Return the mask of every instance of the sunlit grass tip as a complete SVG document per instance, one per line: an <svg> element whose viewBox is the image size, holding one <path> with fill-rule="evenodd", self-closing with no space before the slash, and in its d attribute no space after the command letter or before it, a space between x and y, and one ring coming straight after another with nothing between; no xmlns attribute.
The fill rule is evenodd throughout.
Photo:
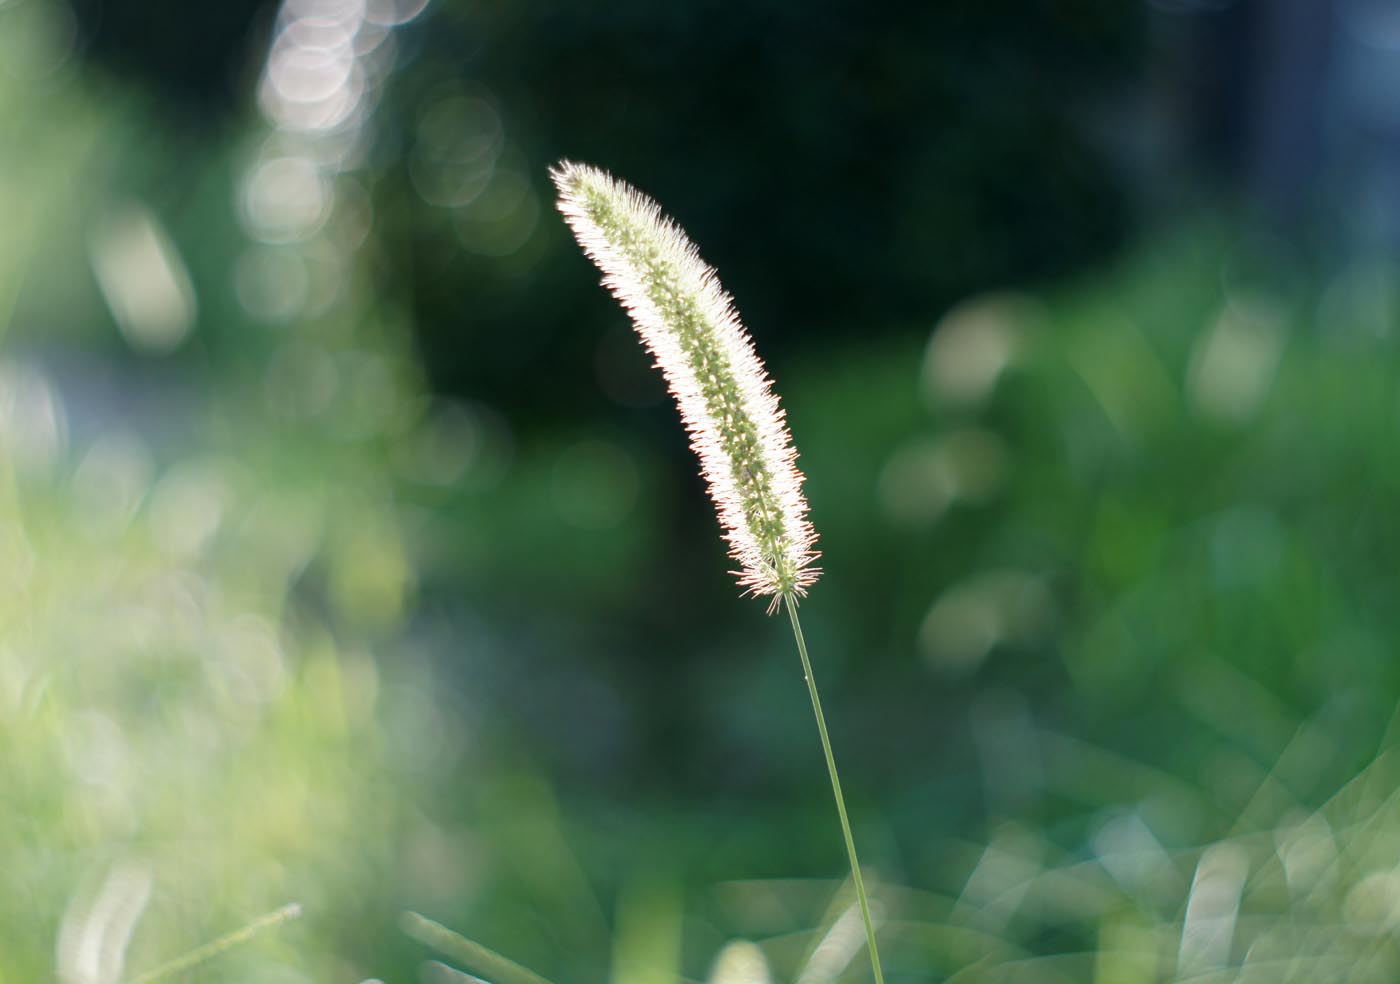
<svg viewBox="0 0 1400 984"><path fill-rule="evenodd" d="M741 567L735 573L746 593L771 597L770 613L782 599L801 598L817 577L815 540L788 427L767 373L728 295L686 234L646 196L600 169L564 160L550 172L559 191L559 208L585 252L603 272L603 283L629 312L636 329L666 379L688 431L733 558Z"/></svg>

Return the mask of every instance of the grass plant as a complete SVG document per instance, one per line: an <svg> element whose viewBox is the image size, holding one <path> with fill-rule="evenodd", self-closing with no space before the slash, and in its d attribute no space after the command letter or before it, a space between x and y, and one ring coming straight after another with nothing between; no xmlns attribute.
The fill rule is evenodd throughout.
<svg viewBox="0 0 1400 984"><path fill-rule="evenodd" d="M604 273L603 283L629 312L638 333L669 385L697 455L745 593L770 597L770 614L781 604L788 613L813 708L861 912L875 981L884 984L872 917L826 723L798 615L798 602L817 578L815 541L790 434L772 384L729 297L685 233L647 197L598 168L564 161L553 171L561 210L584 251Z"/></svg>

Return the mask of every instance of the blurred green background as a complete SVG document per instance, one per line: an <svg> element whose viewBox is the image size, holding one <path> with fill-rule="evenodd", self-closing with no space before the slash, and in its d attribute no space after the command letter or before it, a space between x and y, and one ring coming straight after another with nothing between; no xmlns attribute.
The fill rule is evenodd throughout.
<svg viewBox="0 0 1400 984"><path fill-rule="evenodd" d="M526 978L469 952L438 952L402 931L400 913L415 909L557 983L868 981L827 782L790 634L737 592L680 424L629 327L554 213L546 168L564 155L608 168L652 194L690 231L735 296L783 397L805 472L826 573L803 610L864 861L870 866L889 981L1394 981L1400 973L1400 817L1396 789L1400 541L1400 289L1400 19L1375 0L939 3L476 0L234 0L207 8L163 0L0 0L0 983L118 984L291 901L304 913L178 979L513 984Z"/></svg>

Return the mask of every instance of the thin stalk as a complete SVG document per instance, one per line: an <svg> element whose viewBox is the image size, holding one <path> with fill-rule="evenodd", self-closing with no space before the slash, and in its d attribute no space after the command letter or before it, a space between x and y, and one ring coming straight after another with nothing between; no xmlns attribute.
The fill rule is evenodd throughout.
<svg viewBox="0 0 1400 984"><path fill-rule="evenodd" d="M854 884L867 938L868 948L876 984L884 984L872 918L832 748L793 595L789 592L784 597L802 664L819 732L849 859Z"/></svg>
<svg viewBox="0 0 1400 984"><path fill-rule="evenodd" d="M132 979L132 984L148 984L174 976L198 965L209 959L248 941L264 930L299 917L301 913L301 905L292 903L258 918L243 927L200 947L157 968Z"/></svg>

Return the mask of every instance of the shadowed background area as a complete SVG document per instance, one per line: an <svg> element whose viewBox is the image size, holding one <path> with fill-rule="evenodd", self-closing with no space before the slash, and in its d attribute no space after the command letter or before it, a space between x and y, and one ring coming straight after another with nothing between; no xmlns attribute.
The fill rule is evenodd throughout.
<svg viewBox="0 0 1400 984"><path fill-rule="evenodd" d="M0 979L118 984L291 901L303 915L209 961L190 980L527 981L471 949L438 952L402 931L399 913L416 909L555 982L868 981L802 673L784 625L738 593L676 412L625 319L555 213L546 169L563 156L607 167L661 201L721 273L775 378L800 452L826 572L802 610L863 857L871 870L889 981L1395 980L1400 820L1395 807L1400 465L1396 263L1400 237L1400 17L1376 0L671 4L350 0L219 3L0 0L0 834Z"/></svg>

